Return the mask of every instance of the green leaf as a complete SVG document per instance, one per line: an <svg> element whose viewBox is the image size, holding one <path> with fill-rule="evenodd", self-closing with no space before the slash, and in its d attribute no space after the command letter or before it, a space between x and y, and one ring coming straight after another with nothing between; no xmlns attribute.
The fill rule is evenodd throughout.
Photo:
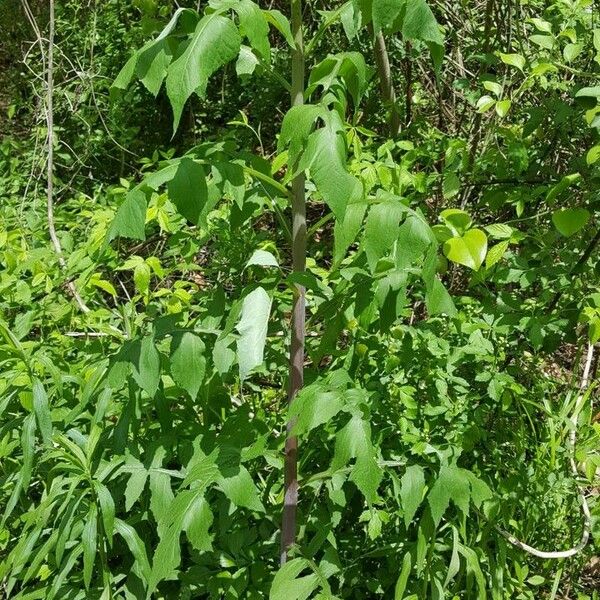
<svg viewBox="0 0 600 600"><path fill-rule="evenodd" d="M302 104L304 105L294 106L289 109L284 116L281 127L278 143L278 152L282 152L285 148L289 147L289 164L294 167L317 119L327 115L327 111L322 105Z"/></svg>
<svg viewBox="0 0 600 600"><path fill-rule="evenodd" d="M378 260L388 253L397 239L400 231L400 220L407 210L406 206L398 200L396 201L386 201L373 205L369 212L365 224L363 246L365 250L370 269L374 271Z"/></svg>
<svg viewBox="0 0 600 600"><path fill-rule="evenodd" d="M89 589L92 576L96 553L97 545L97 511L96 506L92 504L87 515L82 534L83 558L83 577L85 588Z"/></svg>
<svg viewBox="0 0 600 600"><path fill-rule="evenodd" d="M285 563L277 572L274 578L269 595L269 600L306 600L318 588L318 580L317 575L313 573L300 577L299 576L301 572L309 568L310 564L308 560L304 558L295 558Z"/></svg>
<svg viewBox="0 0 600 600"><path fill-rule="evenodd" d="M445 199L451 198L457 195L460 190L460 181L456 173L451 171L444 174L443 185L443 195Z"/></svg>
<svg viewBox="0 0 600 600"><path fill-rule="evenodd" d="M48 398L45 390L41 382L35 377L32 382L33 400L33 408L40 433L44 444L48 446L51 442L52 436L52 421Z"/></svg>
<svg viewBox="0 0 600 600"><path fill-rule="evenodd" d="M444 43L444 39L434 15L430 8L425 0L406 0L406 10L402 26L402 33L405 38L409 39L420 40L432 43L442 48Z"/></svg>
<svg viewBox="0 0 600 600"><path fill-rule="evenodd" d="M501 260L509 246L509 240L505 240L491 247L488 252L486 258L486 268L490 268Z"/></svg>
<svg viewBox="0 0 600 600"><path fill-rule="evenodd" d="M271 25L280 32L290 47L291 48L296 48L289 21L279 10L273 9L268 10L264 10L265 17Z"/></svg>
<svg viewBox="0 0 600 600"><path fill-rule="evenodd" d="M146 583L149 582L151 574L151 568L147 557L145 545L134 528L130 525L120 519L115 519L115 530L125 541Z"/></svg>
<svg viewBox="0 0 600 600"><path fill-rule="evenodd" d="M514 53L503 53L499 52L498 55L502 62L508 65L513 66L517 68L522 72L526 63L525 59L522 55Z"/></svg>
<svg viewBox="0 0 600 600"><path fill-rule="evenodd" d="M337 219L343 219L347 204L361 200L363 193L363 189L359 180L348 173L346 166L346 143L343 134L343 125L337 113L331 112L327 115L325 126L315 131L309 135L305 149L298 166L298 172L308 170L319 192Z"/></svg>
<svg viewBox="0 0 600 600"><path fill-rule="evenodd" d="M476 104L476 108L479 113L486 113L489 109L493 107L497 100L488 95L483 95L485 96L480 97Z"/></svg>
<svg viewBox="0 0 600 600"><path fill-rule="evenodd" d="M443 466L440 471L439 475L427 496L432 518L436 527L446 511L451 500L466 516L469 509L470 490L469 479L463 470L456 467Z"/></svg>
<svg viewBox="0 0 600 600"><path fill-rule="evenodd" d="M174 117L173 129L175 133L179 124L185 103L194 91L200 98L204 97L209 77L221 67L238 56L241 44L241 38L237 28L231 20L216 12L204 16L199 22L189 44L181 56L170 65L167 72L166 83L167 94L172 105Z"/></svg>
<svg viewBox="0 0 600 600"><path fill-rule="evenodd" d="M345 404L344 393L337 390L330 390L317 384L304 387L291 404L289 412L290 416L290 420L296 419L294 427L294 431L299 434L307 433L313 429L323 424L327 423L336 415L341 411Z"/></svg>
<svg viewBox="0 0 600 600"><path fill-rule="evenodd" d="M581 179L581 175L578 173L574 173L563 177L560 182L553 186L546 196L546 202L550 204L554 202L560 195L572 185L576 183Z"/></svg>
<svg viewBox="0 0 600 600"><path fill-rule="evenodd" d="M581 208L568 208L555 211L552 216L552 221L558 231L565 237L570 237L585 227L591 216L588 210Z"/></svg>
<svg viewBox="0 0 600 600"><path fill-rule="evenodd" d="M219 487L230 501L236 506L247 508L254 511L261 512L265 510L260 498L258 490L249 472L243 465L239 465L235 469L237 473L219 479L218 482Z"/></svg>
<svg viewBox="0 0 600 600"><path fill-rule="evenodd" d="M195 549L202 552L206 552L212 550L212 537L209 532L211 526L213 522L213 515L208 502L200 495L199 494L189 506L183 523L183 527L190 542Z"/></svg>
<svg viewBox="0 0 600 600"><path fill-rule="evenodd" d="M274 267L278 268L279 264L277 260L274 255L270 252L262 249L258 249L254 251L251 257L246 264L246 267L253 265L261 266L266 267Z"/></svg>
<svg viewBox="0 0 600 600"><path fill-rule="evenodd" d="M236 63L236 74L240 77L248 76L253 74L258 64L259 66L259 60L253 52L252 49L242 44Z"/></svg>
<svg viewBox="0 0 600 600"><path fill-rule="evenodd" d="M349 479L354 482L370 504L377 500L377 490L383 476L381 468L377 462L374 448L371 441L371 430L369 422L365 420L358 414L354 414L350 420L336 435L335 451L332 466L334 471L347 464L352 457L356 459Z"/></svg>
<svg viewBox="0 0 600 600"><path fill-rule="evenodd" d="M334 227L334 263L337 264L343 259L348 249L355 240L360 230L367 207L367 203L355 203L347 206L346 211L342 220L336 219Z"/></svg>
<svg viewBox="0 0 600 600"><path fill-rule="evenodd" d="M111 547L114 530L115 512L115 506L113 498L107 487L101 483L97 483L95 489L99 504L104 532L109 545Z"/></svg>
<svg viewBox="0 0 600 600"><path fill-rule="evenodd" d="M133 365L133 377L143 390L153 397L157 391L160 379L160 358L155 346L153 336L146 336L142 340L137 342L133 347L132 363Z"/></svg>
<svg viewBox="0 0 600 600"><path fill-rule="evenodd" d="M398 579L395 586L394 595L394 600L404 600L405 597L404 594L409 579L412 566L412 560L410 552L406 552L403 559L402 566Z"/></svg>
<svg viewBox="0 0 600 600"><path fill-rule="evenodd" d="M591 165L597 162L600 157L600 145L595 145L597 146L593 146L587 153L586 156L586 161L588 165Z"/></svg>
<svg viewBox="0 0 600 600"><path fill-rule="evenodd" d="M253 369L263 363L264 350L271 307L271 298L262 287L258 287L248 294L243 301L240 320L236 327L240 335L237 341L237 351L240 379L243 381Z"/></svg>
<svg viewBox="0 0 600 600"><path fill-rule="evenodd" d="M208 190L206 180L206 174L203 168L200 164L189 158L184 157L180 161L174 176L168 183L168 192L170 200L174 203L178 210L187 220L196 225L200 224L200 219L204 207L208 199Z"/></svg>
<svg viewBox="0 0 600 600"><path fill-rule="evenodd" d="M446 209L440 213L440 216L449 227L453 230L456 235L461 235L472 225L472 219L468 213L459 209Z"/></svg>
<svg viewBox="0 0 600 600"><path fill-rule="evenodd" d="M322 88L324 94L339 80L343 81L353 100L355 108L357 108L365 91L369 74L363 55L358 52L344 52L329 56L311 70L306 95L312 94L318 87Z"/></svg>
<svg viewBox="0 0 600 600"><path fill-rule="evenodd" d="M171 346L170 368L171 374L176 384L186 390L192 399L195 400L204 379L206 369L205 344L199 336L190 332L181 332L173 335Z"/></svg>
<svg viewBox="0 0 600 600"><path fill-rule="evenodd" d="M109 230L108 237L109 241L118 236L141 240L145 240L145 223L147 207L147 202L145 193L137 188L128 193L124 201L117 211Z"/></svg>
<svg viewBox="0 0 600 600"><path fill-rule="evenodd" d="M423 494L425 487L424 470L418 465L412 465L407 468L405 473L401 479L401 489L400 494L404 516L405 525L407 529L412 521L417 510L423 499Z"/></svg>
<svg viewBox="0 0 600 600"><path fill-rule="evenodd" d="M497 115L502 118L506 116L510 109L511 105L511 100L505 99L497 102L495 107Z"/></svg>
<svg viewBox="0 0 600 600"><path fill-rule="evenodd" d="M269 64L271 57L269 39L269 24L265 12L260 9L258 5L250 0L240 0L232 6L238 15L240 22L240 31L249 41L252 48Z"/></svg>
<svg viewBox="0 0 600 600"><path fill-rule="evenodd" d="M478 270L485 258L487 250L487 238L484 232L479 229L469 229L463 236L451 238L443 244L444 253L449 260L468 267L474 270Z"/></svg>
<svg viewBox="0 0 600 600"><path fill-rule="evenodd" d="M596 98L600 98L600 86L596 86L592 87L585 87L580 89L575 95L575 97Z"/></svg>

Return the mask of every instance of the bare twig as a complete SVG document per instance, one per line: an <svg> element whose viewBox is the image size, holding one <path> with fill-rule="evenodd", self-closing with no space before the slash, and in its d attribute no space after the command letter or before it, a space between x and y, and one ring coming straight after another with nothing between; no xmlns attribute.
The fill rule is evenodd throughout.
<svg viewBox="0 0 600 600"><path fill-rule="evenodd" d="M53 133L54 125L53 118L54 67L53 63L54 53L55 19L54 0L49 0L49 31L47 43L47 53L44 48L44 39L34 16L26 0L22 0L22 4L28 19L37 38L42 57L42 62L45 67L46 75L46 83L45 116L47 128L47 212L49 235L62 271L66 272L67 264L63 254L61 243L57 235L54 216L54 193L53 182L54 160L54 137ZM81 297L73 281L66 281L66 288L81 311L85 313L91 312Z"/></svg>

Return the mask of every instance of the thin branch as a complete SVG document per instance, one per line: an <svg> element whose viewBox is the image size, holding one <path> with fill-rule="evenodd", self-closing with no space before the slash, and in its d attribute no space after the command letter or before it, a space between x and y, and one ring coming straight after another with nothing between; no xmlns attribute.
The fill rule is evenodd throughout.
<svg viewBox="0 0 600 600"><path fill-rule="evenodd" d="M53 132L54 126L53 103L54 81L54 66L53 61L54 55L55 19L54 0L49 0L49 31L47 45L47 52L44 51L44 40L27 0L22 0L23 8L35 34L42 54L42 61L45 66L46 74L46 83L45 116L47 128L47 212L49 235L59 262L60 267L63 272L67 272L67 264L64 257L60 241L57 235L54 216L54 193L53 182L54 160L54 137ZM66 288L82 312L87 313L91 311L81 297L73 281L66 281Z"/></svg>

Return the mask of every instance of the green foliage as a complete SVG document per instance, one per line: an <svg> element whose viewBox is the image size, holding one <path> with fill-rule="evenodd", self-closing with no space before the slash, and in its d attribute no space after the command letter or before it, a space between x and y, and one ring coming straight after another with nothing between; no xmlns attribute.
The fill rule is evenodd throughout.
<svg viewBox="0 0 600 600"><path fill-rule="evenodd" d="M597 597L597 577L587 562L599 549L598 503L590 496L593 519L591 544L574 561L533 560L498 534L496 524L543 549L565 549L581 532L576 483L569 470L570 430L579 426L575 458L582 484L597 488L600 463L596 386L584 394L580 412L574 416L585 343L600 341L598 266L598 158L600 34L588 2L468 3L353 1L324 10L310 2L304 10L307 60L305 104L288 109L291 38L286 6L231 0L204 2L105 2L57 4L55 119L55 218L65 266L48 243L42 139L34 95L43 96L43 64L18 2L1 4L0 21L9 50L0 49L0 111L6 115L0 151L0 585L6 598L169 598L374 599ZM283 449L288 418L299 440L300 526L290 561L280 568L278 535L283 499ZM307 296L305 387L287 408L289 317L298 284ZM291 273L290 184L299 173L306 176L308 255L306 271ZM388 103L382 103L372 39L381 32L387 45L401 133L388 136ZM45 7L30 3L43 32L47 27ZM81 313L72 297L73 285L91 310Z"/></svg>

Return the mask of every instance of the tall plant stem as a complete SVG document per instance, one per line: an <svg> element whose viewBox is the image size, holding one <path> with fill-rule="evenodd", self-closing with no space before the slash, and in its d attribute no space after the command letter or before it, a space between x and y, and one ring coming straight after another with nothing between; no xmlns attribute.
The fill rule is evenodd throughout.
<svg viewBox="0 0 600 600"><path fill-rule="evenodd" d="M297 465L298 439L292 432L294 421L287 423L287 436L285 446L284 471L284 502L282 522L280 564L286 563L290 547L295 543L296 533L296 518L298 498L298 482ZM303 385L304 374L305 308L305 289L301 286L296 286L292 311L291 328L288 403L292 402ZM306 264L306 245L307 241L306 224L305 183L304 174L298 174L292 182L292 267L294 272L304 272ZM290 0L291 14L291 28L295 43L295 48L292 53L291 106L297 106L304 103L304 79L305 63L302 24L302 0Z"/></svg>
<svg viewBox="0 0 600 600"><path fill-rule="evenodd" d="M397 136L400 131L400 116L396 104L396 94L393 83L389 58L384 37L383 32L379 31L375 36L374 43L374 56L378 74L380 86L380 90L384 103L388 106L390 111L389 120L389 133L391 137ZM372 24L369 31L373 32Z"/></svg>

